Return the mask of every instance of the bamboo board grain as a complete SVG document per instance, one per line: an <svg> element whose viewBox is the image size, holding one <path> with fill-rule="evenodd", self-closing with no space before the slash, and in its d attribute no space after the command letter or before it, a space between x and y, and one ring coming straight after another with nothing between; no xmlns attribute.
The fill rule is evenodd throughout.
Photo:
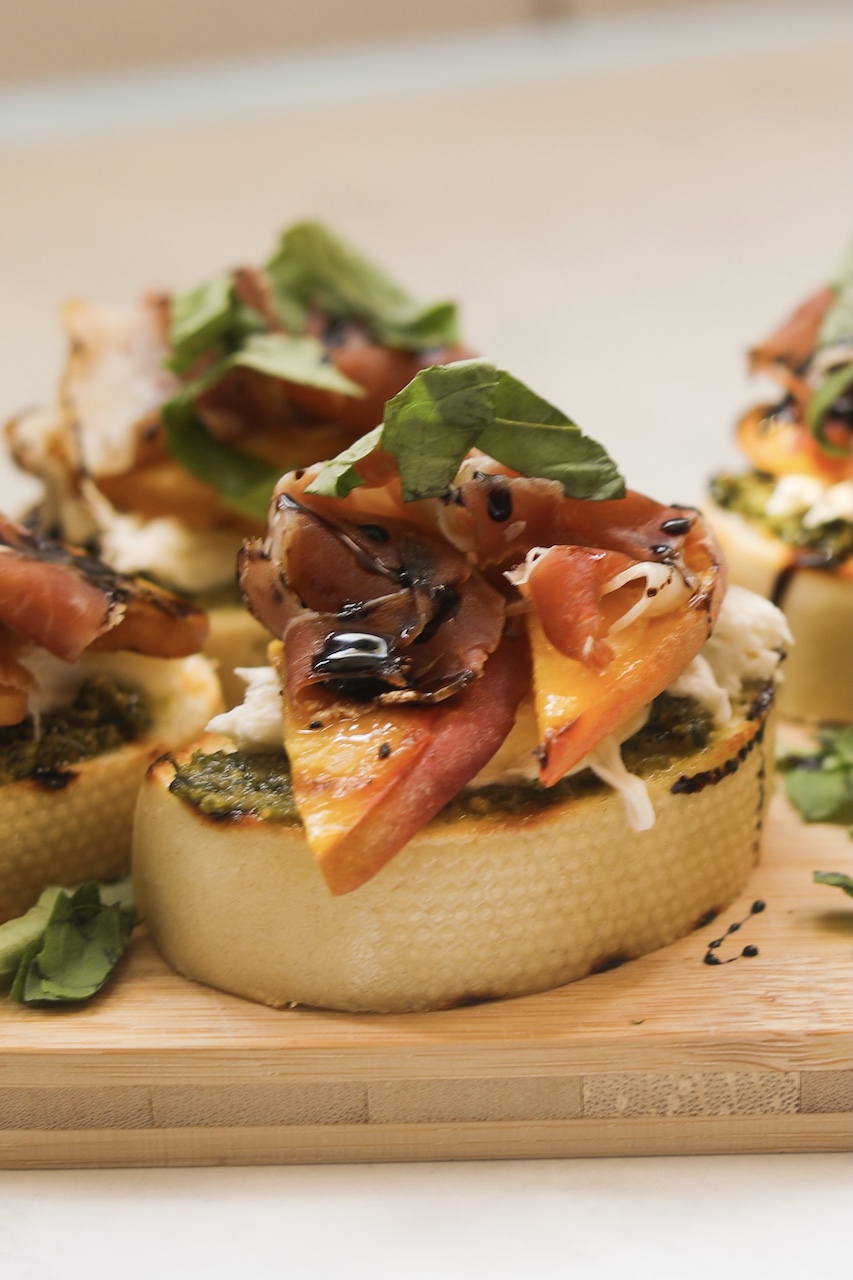
<svg viewBox="0 0 853 1280"><path fill-rule="evenodd" d="M161 962L143 935L136 939L115 985L85 1008L44 1013L3 1002L0 1008L0 1167L130 1166L842 1150L853 1146L853 1011L850 967L853 903L839 891L812 884L813 869L849 870L851 843L846 830L803 825L778 793L771 807L762 860L741 898L722 917L674 945L630 964L543 995L431 1014L374 1017L297 1009L277 1012L183 981ZM768 906L719 950L723 959L752 942L760 955L711 968L702 962L708 944L761 897Z"/></svg>

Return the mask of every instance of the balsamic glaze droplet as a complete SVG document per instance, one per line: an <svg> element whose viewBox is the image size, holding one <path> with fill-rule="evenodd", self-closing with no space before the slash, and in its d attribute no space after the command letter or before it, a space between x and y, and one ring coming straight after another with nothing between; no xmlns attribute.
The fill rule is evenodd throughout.
<svg viewBox="0 0 853 1280"><path fill-rule="evenodd" d="M728 936L739 931L745 922L754 915L759 914L766 909L766 903L759 899L754 901L747 916L743 920L732 922L728 927L726 934L709 942L702 962L708 965L728 964L741 957L750 958L757 956L760 952L755 944L746 944L738 955L722 960L716 953Z"/></svg>
<svg viewBox="0 0 853 1280"><path fill-rule="evenodd" d="M690 517L672 517L663 522L661 526L662 531L677 536L687 534L692 527L693 522Z"/></svg>
<svg viewBox="0 0 853 1280"><path fill-rule="evenodd" d="M500 486L491 489L487 497L487 508L489 516L496 522L501 523L505 522L512 516L512 498L509 487Z"/></svg>
<svg viewBox="0 0 853 1280"><path fill-rule="evenodd" d="M339 675L344 673L379 674L392 659L389 643L385 637L376 634L345 631L331 632L325 639L322 649L312 663L313 670L319 674Z"/></svg>

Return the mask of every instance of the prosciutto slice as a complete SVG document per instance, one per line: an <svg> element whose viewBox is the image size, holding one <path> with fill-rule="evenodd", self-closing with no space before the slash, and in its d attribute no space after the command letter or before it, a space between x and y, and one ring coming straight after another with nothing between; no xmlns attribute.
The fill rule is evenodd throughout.
<svg viewBox="0 0 853 1280"><path fill-rule="evenodd" d="M64 661L73 663L87 648L124 649L165 657L180 657L199 651L208 629L203 611L137 578L118 573L85 552L41 537L14 521L0 515L0 623Z"/></svg>
<svg viewBox="0 0 853 1280"><path fill-rule="evenodd" d="M347 687L354 698L377 698L383 703L443 700L480 676L487 657L497 648L504 626L504 597L481 577L467 557L435 533L417 531L400 519L378 523L333 519L285 493L279 493L264 549L252 543L240 559L239 578L250 611L284 642L290 696L309 683L324 683L336 689Z"/></svg>

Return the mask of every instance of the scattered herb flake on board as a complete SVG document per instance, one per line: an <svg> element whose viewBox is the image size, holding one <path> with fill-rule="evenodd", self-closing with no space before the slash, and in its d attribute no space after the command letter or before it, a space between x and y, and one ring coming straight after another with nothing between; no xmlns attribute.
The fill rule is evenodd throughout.
<svg viewBox="0 0 853 1280"><path fill-rule="evenodd" d="M126 947L136 918L129 878L111 885L103 885L91 880L70 891L52 889L43 894L34 908L18 921L7 922L2 928L9 931L7 941L13 946L23 943L9 994L12 999L25 1004L39 1005L78 1003L91 997L107 982ZM45 909L53 894L53 901L45 921Z"/></svg>
<svg viewBox="0 0 853 1280"><path fill-rule="evenodd" d="M845 824L853 823L853 726L825 727L818 734L816 747L798 752L786 752L777 762L777 766L784 775L787 796L806 822L831 822Z"/></svg>
<svg viewBox="0 0 853 1280"><path fill-rule="evenodd" d="M815 871L813 874L813 881L816 883L841 888L843 892L852 897L853 897L853 876L844 873Z"/></svg>

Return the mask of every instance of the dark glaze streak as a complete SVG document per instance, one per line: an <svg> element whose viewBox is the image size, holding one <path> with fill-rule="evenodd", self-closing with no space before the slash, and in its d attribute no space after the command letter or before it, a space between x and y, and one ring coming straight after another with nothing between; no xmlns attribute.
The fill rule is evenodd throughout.
<svg viewBox="0 0 853 1280"><path fill-rule="evenodd" d="M715 966L730 963L741 957L750 958L756 957L759 953L758 947L753 944L746 944L738 955L722 960L717 952L728 936L739 931L743 924L753 916L762 913L766 908L766 904L763 900L757 899L753 903L748 914L742 920L733 922L722 937L716 938L709 943L703 961L706 965Z"/></svg>
<svg viewBox="0 0 853 1280"><path fill-rule="evenodd" d="M765 683L750 705L746 713L746 720L751 721L761 718L767 713L773 702L775 686L772 680Z"/></svg>
<svg viewBox="0 0 853 1280"><path fill-rule="evenodd" d="M671 794L684 794L689 795L701 792L708 786L716 785L725 778L734 774L756 746L763 742L765 726L762 722L752 738L741 746L736 754L718 766L691 776L681 775L670 788ZM746 715L746 719L752 721L764 716L772 702L773 694L773 686L768 682L751 705Z"/></svg>
<svg viewBox="0 0 853 1280"><path fill-rule="evenodd" d="M79 776L75 771L49 767L37 767L32 773L32 781L40 787L49 791L56 791L63 790Z"/></svg>

